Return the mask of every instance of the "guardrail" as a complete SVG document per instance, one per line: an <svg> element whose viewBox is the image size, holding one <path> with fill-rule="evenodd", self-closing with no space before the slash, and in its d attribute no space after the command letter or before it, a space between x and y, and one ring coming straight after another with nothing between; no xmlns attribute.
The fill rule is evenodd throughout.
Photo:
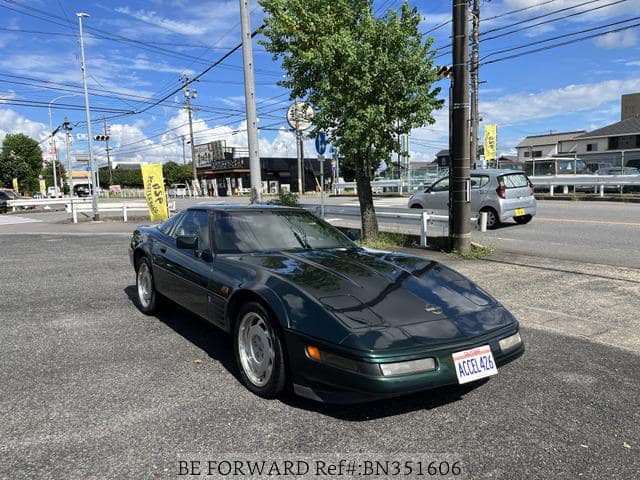
<svg viewBox="0 0 640 480"><path fill-rule="evenodd" d="M371 182L371 186L373 190L392 187L398 188L400 194L402 194L404 188L406 191L408 188L408 182L404 180L380 180ZM341 190L352 189L357 192L357 186L356 182L340 182L334 184L334 190L335 188L339 194Z"/></svg>
<svg viewBox="0 0 640 480"><path fill-rule="evenodd" d="M124 222L128 222L128 215L129 211L148 211L148 207L146 203L142 202L134 203L103 203L98 205L98 212L122 212L122 217ZM86 204L77 205L75 202L67 205L67 212L71 213L71 216L74 224L78 222L78 213L88 213L93 212L92 205L84 205ZM172 212L176 210L176 206L175 202L169 202L169 210Z"/></svg>
<svg viewBox="0 0 640 480"><path fill-rule="evenodd" d="M7 202L8 207L12 207L12 211L15 212L17 208L23 207L22 208L42 206L46 209L50 209L50 205L65 205L71 203L84 203L91 202L91 198L68 197L64 198L45 198L39 199L17 200L11 200Z"/></svg>
<svg viewBox="0 0 640 480"><path fill-rule="evenodd" d="M594 188L594 193L599 193L601 197L604 196L604 187L640 186L640 175L554 175L552 176L535 176L529 177L532 183L536 186L548 186L550 189L550 195L553 196L555 187L561 186L565 187L572 186L588 186ZM565 193L568 193L565 188Z"/></svg>
<svg viewBox="0 0 640 480"><path fill-rule="evenodd" d="M434 211L425 211L417 212L387 209L385 210L376 210L376 216L378 220L393 219L396 223L414 227L418 224L420 232L420 243L422 247L427 247L428 241L429 225L434 225L437 223L448 223L449 219L448 214L439 214ZM324 206L324 216L362 217L359 207ZM486 212L480 212L478 217L473 217L469 220L475 224L481 232L486 232L487 226L487 216ZM319 216L321 212L320 206L316 205L301 205L306 209Z"/></svg>

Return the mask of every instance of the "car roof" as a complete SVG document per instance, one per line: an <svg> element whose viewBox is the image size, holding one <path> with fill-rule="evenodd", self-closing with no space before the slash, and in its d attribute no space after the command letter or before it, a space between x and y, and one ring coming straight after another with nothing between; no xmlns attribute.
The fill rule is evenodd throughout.
<svg viewBox="0 0 640 480"><path fill-rule="evenodd" d="M520 170L508 169L476 169L470 171L470 175L479 175L483 174L488 175L492 175L496 176L505 174L518 173L524 174L524 172Z"/></svg>
<svg viewBox="0 0 640 480"><path fill-rule="evenodd" d="M243 205L230 205L208 204L200 204L188 208L188 210L202 210L202 209L214 211L244 211L248 212L253 211L271 211L280 210L284 211L289 210L299 211L304 210L300 208L276 205L265 204Z"/></svg>

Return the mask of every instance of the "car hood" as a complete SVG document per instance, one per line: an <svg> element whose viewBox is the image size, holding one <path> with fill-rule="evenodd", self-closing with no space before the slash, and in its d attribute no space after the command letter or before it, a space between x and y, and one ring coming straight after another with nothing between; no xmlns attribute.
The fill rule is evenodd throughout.
<svg viewBox="0 0 640 480"><path fill-rule="evenodd" d="M287 281L317 301L343 325L345 334L337 343L364 350L412 347L420 345L431 345L478 336L514 323L515 319L493 297L462 275L437 262L425 258L402 254L361 249L332 249L245 255L241 260L268 271Z"/></svg>

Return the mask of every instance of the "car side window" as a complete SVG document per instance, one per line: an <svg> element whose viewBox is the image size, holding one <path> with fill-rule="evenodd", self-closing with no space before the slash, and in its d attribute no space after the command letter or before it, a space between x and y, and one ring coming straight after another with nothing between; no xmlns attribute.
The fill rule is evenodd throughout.
<svg viewBox="0 0 640 480"><path fill-rule="evenodd" d="M166 235L170 235L172 229L181 219L185 213L181 212L164 221L166 222L161 223L158 227L159 230Z"/></svg>
<svg viewBox="0 0 640 480"><path fill-rule="evenodd" d="M204 210L188 210L183 216L181 220L174 229L171 236L175 238L179 236L190 235L194 235L198 237L198 250L203 251L210 251L209 218L208 212Z"/></svg>
<svg viewBox="0 0 640 480"><path fill-rule="evenodd" d="M437 182L431 187L431 191L436 192L448 191L449 189L449 179L450 178L446 177Z"/></svg>
<svg viewBox="0 0 640 480"><path fill-rule="evenodd" d="M477 189L481 188L485 186L489 183L489 177L485 175L481 175L483 176L472 176L471 179L471 188L473 189Z"/></svg>

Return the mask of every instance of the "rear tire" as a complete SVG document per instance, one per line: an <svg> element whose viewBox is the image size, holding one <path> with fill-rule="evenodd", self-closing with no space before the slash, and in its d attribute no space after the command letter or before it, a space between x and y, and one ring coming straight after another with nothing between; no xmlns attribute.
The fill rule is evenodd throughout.
<svg viewBox="0 0 640 480"><path fill-rule="evenodd" d="M529 223L532 220L533 216L531 215L522 215L524 216L519 216L513 217L514 221L518 224L521 225Z"/></svg>
<svg viewBox="0 0 640 480"><path fill-rule="evenodd" d="M136 287L139 307L142 312L147 315L151 315L156 311L158 302L158 294L155 287L151 265L149 259L146 257L141 257L136 264Z"/></svg>
<svg viewBox="0 0 640 480"><path fill-rule="evenodd" d="M487 212L487 229L494 229L498 227L501 223L499 217L497 213L493 208L489 207L485 207L480 210L480 212Z"/></svg>
<svg viewBox="0 0 640 480"><path fill-rule="evenodd" d="M287 378L285 364L284 345L276 325L276 321L267 309L258 302L248 302L239 311L234 323L234 349L236 361L240 374L240 378L245 387L259 396L270 399L278 397L285 389Z"/></svg>

